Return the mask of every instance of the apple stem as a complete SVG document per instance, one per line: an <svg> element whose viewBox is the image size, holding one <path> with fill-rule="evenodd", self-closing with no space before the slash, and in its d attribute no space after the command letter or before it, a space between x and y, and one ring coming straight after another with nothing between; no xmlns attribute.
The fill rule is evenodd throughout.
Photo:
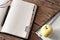
<svg viewBox="0 0 60 40"><path fill-rule="evenodd" d="M45 25L46 29L48 29L47 26L46 27Z"/></svg>

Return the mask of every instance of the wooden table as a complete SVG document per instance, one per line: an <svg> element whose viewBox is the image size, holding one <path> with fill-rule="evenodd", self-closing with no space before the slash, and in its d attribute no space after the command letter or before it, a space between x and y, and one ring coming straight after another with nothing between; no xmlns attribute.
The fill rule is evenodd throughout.
<svg viewBox="0 0 60 40"><path fill-rule="evenodd" d="M42 26L46 23L53 17L54 17L54 15L58 14L56 13L60 11L60 0L23 0L25 1L33 3L37 5L38 6L37 10L34 21L32 26L30 35L28 40L42 40L42 39L38 37L35 33L40 27L41 29L41 25ZM0 34L0 39L2 40L6 40L4 39L9 40L20 40L22 39L11 36L3 34Z"/></svg>

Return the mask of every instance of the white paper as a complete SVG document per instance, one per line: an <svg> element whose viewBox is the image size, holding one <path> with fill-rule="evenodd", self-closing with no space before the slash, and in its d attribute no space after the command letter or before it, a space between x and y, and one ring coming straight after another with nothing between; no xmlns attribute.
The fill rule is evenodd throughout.
<svg viewBox="0 0 60 40"><path fill-rule="evenodd" d="M8 7L7 4L5 4L7 7L3 7L3 4L7 2L9 0L0 0L0 31L1 29L2 22L4 18L4 17L6 14L7 9Z"/></svg>
<svg viewBox="0 0 60 40"><path fill-rule="evenodd" d="M28 38L28 37L30 30L32 22L33 21L36 9L36 5L32 3L30 3L23 1L17 0L13 0L12 5L11 3L11 7L6 20L4 25L1 31L2 32L8 33L13 35L18 36L24 38ZM34 9L34 14L33 12ZM34 8L35 6L35 10ZM32 17L32 15L33 15L33 16Z"/></svg>

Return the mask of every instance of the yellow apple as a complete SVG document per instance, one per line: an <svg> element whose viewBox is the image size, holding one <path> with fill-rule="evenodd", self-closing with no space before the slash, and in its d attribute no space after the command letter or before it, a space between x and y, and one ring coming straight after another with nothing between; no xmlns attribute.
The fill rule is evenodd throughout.
<svg viewBox="0 0 60 40"><path fill-rule="evenodd" d="M53 31L53 29L51 25L46 24L43 26L42 27L40 31L41 31L41 36L46 37L48 37Z"/></svg>

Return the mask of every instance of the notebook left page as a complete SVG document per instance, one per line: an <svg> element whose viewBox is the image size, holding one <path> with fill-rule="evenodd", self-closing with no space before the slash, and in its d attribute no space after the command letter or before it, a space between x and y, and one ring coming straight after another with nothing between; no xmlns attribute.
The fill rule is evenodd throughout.
<svg viewBox="0 0 60 40"><path fill-rule="evenodd" d="M5 15L8 7L11 2L12 1L6 0L0 0L0 31L2 27L2 23Z"/></svg>

